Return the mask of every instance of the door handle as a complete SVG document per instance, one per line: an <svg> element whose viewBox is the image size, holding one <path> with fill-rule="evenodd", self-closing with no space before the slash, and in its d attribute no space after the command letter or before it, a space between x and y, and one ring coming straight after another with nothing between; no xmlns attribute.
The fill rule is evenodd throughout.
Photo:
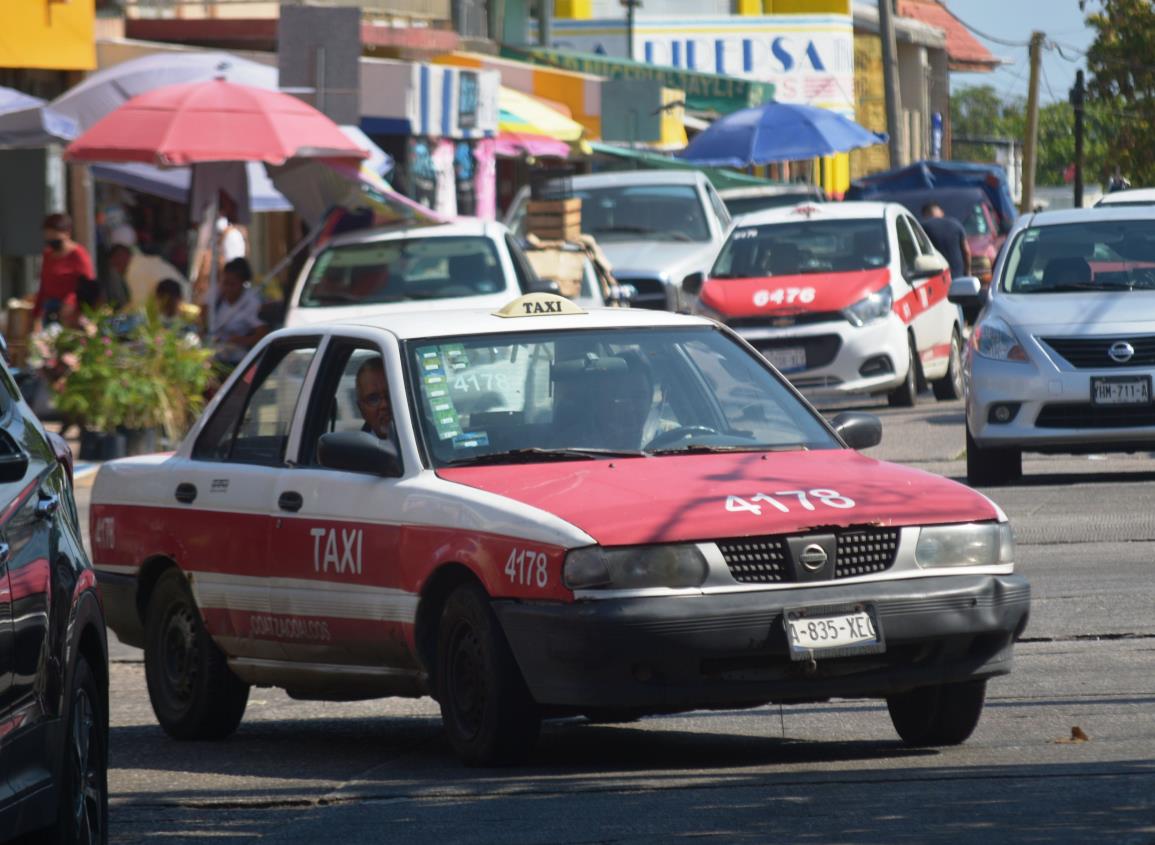
<svg viewBox="0 0 1155 845"><path fill-rule="evenodd" d="M46 494L42 492L36 506L36 518L44 520L49 520L55 515L59 508L60 500L58 496L54 494Z"/></svg>
<svg viewBox="0 0 1155 845"><path fill-rule="evenodd" d="M177 501L186 504L191 504L197 497L198 492L196 486L190 483L185 482L178 485L174 494Z"/></svg>
<svg viewBox="0 0 1155 845"><path fill-rule="evenodd" d="M279 496L278 503L279 507L283 510L291 512L296 512L300 510L303 505L303 498L301 494L294 491L286 491Z"/></svg>

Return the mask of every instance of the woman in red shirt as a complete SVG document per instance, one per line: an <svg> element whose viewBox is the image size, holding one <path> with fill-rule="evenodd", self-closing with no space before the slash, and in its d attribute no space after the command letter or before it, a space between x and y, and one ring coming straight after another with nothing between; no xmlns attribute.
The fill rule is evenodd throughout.
<svg viewBox="0 0 1155 845"><path fill-rule="evenodd" d="M46 216L43 224L45 245L43 254L40 285L35 299L33 315L36 320L71 322L77 313L78 295L94 281L95 275L91 258L86 249L71 239L72 221L66 213L57 213Z"/></svg>

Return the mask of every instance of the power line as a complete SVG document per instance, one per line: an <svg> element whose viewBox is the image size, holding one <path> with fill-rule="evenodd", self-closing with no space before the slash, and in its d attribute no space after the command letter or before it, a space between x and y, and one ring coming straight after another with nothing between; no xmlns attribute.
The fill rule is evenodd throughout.
<svg viewBox="0 0 1155 845"><path fill-rule="evenodd" d="M1012 41L989 35L975 28L963 20L942 2L943 7L965 28L974 34L984 39L1003 46L1021 48L1030 47L1030 41Z"/></svg>

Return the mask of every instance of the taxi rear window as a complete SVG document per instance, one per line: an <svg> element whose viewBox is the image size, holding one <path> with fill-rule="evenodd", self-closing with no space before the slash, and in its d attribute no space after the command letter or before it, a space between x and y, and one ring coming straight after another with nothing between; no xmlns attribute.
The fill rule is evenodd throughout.
<svg viewBox="0 0 1155 845"><path fill-rule="evenodd" d="M712 326L628 330L616 329L514 333L408 341L406 351L408 375L423 444L436 466L461 464L514 452L571 450L652 453L688 443L721 450L837 448L838 444L814 414L754 355Z"/></svg>
<svg viewBox="0 0 1155 845"><path fill-rule="evenodd" d="M401 239L329 247L317 257L302 288L300 308L318 308L367 304L376 304L475 296L503 292L507 287L504 270L490 238L474 236L453 236Z"/></svg>

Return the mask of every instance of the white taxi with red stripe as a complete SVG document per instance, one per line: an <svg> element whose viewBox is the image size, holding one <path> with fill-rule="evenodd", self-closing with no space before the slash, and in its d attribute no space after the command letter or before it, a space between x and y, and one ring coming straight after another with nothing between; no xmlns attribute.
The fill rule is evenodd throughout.
<svg viewBox="0 0 1155 845"><path fill-rule="evenodd" d="M886 697L899 735L916 744L962 742L978 722L987 679L1010 670L1013 640L1027 622L1030 587L1014 570L1014 544L1004 514L984 496L949 480L870 459L851 449L878 443L881 424L868 414L846 414L829 424L729 330L702 318L639 310L585 311L558 296L521 297L502 310L401 315L283 330L267 337L240 366L175 453L105 464L95 481L90 512L93 554L111 627L123 641L143 647L150 698L161 726L175 738L222 737L238 727L251 685L278 685L298 698L336 700L431 693L439 699L450 744L468 763L514 760L531 749L543 717L583 713L591 718L856 696Z"/></svg>
<svg viewBox="0 0 1155 845"><path fill-rule="evenodd" d="M690 291L698 290L696 312L732 326L805 393L886 394L892 405L910 406L927 381L939 399L961 398L962 313L950 300L951 281L946 263L935 250L918 222L898 203L848 202L802 205L752 214L739 218L708 276L687 278Z"/></svg>

